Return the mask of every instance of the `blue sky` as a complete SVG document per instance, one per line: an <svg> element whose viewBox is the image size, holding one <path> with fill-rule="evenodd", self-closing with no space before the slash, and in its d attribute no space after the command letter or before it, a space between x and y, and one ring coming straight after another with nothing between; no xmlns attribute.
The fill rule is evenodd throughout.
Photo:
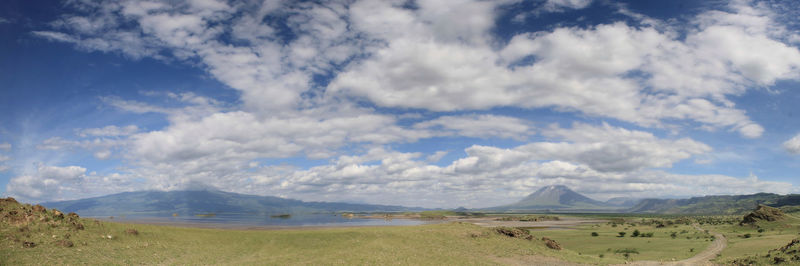
<svg viewBox="0 0 800 266"><path fill-rule="evenodd" d="M600 200L616 197L676 197L764 192L797 193L800 146L800 34L795 19L800 9L793 1L619 1L566 0L514 1L233 1L211 0L163 1L72 1L44 4L37 1L9 1L0 13L0 194L32 202L82 198L126 191L213 188L234 192L312 200L362 202L433 207L485 207L512 202L544 185L562 184Z"/></svg>

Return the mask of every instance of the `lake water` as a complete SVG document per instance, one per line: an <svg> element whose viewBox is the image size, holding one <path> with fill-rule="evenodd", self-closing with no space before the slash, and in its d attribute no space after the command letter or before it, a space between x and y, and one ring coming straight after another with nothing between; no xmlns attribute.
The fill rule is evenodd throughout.
<svg viewBox="0 0 800 266"><path fill-rule="evenodd" d="M183 215L179 216L165 215L137 215L114 216L112 220L108 217L94 217L102 220L137 223L180 225L203 227L228 228L254 228L263 227L268 228L273 227L277 228L286 227L338 227L361 226L394 226L417 225L435 223L435 221L429 221L410 219L371 219L354 217L352 218L347 218L337 214L294 214L287 218L275 217L268 215L244 214L217 214L213 216L195 216Z"/></svg>

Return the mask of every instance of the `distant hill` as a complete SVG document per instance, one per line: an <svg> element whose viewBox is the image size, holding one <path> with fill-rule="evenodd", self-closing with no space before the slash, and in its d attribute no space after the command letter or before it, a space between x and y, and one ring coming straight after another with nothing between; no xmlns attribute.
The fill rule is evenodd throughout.
<svg viewBox="0 0 800 266"><path fill-rule="evenodd" d="M67 212L75 212L83 216L103 216L145 214L165 214L177 213L183 215L190 215L208 213L231 213L264 214L294 213L338 212L406 211L420 209L395 206L326 202L306 202L298 200L267 196L258 196L211 190L197 190L195 191L151 191L127 192L99 197L67 201L41 203L45 207L58 209Z"/></svg>
<svg viewBox="0 0 800 266"><path fill-rule="evenodd" d="M529 195L518 202L509 205L487 208L491 210L517 211L530 210L585 210L589 211L614 209L611 205L592 199L573 191L567 187L562 185L553 185L544 187Z"/></svg>
<svg viewBox="0 0 800 266"><path fill-rule="evenodd" d="M635 206L629 209L628 212L641 213L684 214L745 214L756 208L761 204L776 207L800 205L800 195L781 195L769 193L759 193L748 195L732 195L714 196L694 197L687 199L645 199L641 201Z"/></svg>
<svg viewBox="0 0 800 266"><path fill-rule="evenodd" d="M604 202L608 205L616 206L621 207L632 207L637 205L642 199L638 198L624 197L616 197L614 198L608 199L608 200Z"/></svg>

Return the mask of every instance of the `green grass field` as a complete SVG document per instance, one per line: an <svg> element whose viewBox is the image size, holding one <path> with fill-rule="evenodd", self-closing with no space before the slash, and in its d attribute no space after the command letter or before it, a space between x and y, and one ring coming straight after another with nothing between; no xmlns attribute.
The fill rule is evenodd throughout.
<svg viewBox="0 0 800 266"><path fill-rule="evenodd" d="M640 260L665 261L674 259L679 260L689 258L706 248L711 242L710 235L698 231L690 226L684 225L676 225L657 229L654 225L642 225L638 224L634 226L627 223L615 227L610 224L588 225L579 227L575 230L554 230L532 231L535 236L545 236L561 243L562 247L579 253L599 257L625 259L625 251L635 251L628 254L630 260ZM634 230L638 230L642 233L653 233L652 237L632 237ZM619 237L619 232L626 232L625 237ZM676 238L671 237L672 232L676 232ZM592 236L592 232L596 232L598 236Z"/></svg>
<svg viewBox="0 0 800 266"><path fill-rule="evenodd" d="M754 225L719 225L709 226L710 229L725 235L728 240L728 246L717 259L716 262L727 264L738 258L755 257L759 257L756 261L760 264L771 264L771 258L764 257L770 250L779 248L785 245L794 239L800 238L800 218L794 215L788 215L785 219L773 222L759 222Z"/></svg>
<svg viewBox="0 0 800 266"><path fill-rule="evenodd" d="M20 243L6 240L0 248L0 264L7 265L34 264L44 265L57 264L292 264L485 264L496 264L517 259L523 260L528 256L546 256L581 262L594 262L595 257L581 256L568 250L557 251L546 248L540 240L531 241L501 236L490 229L468 224L454 223L418 226L341 228L297 230L226 230L144 225L134 225L104 222L97 224L89 222L84 230L78 231L67 229L52 230L31 228L24 240L37 243L36 247L26 248ZM67 233L71 234L70 239L76 246L64 247L55 244ZM3 228L3 235L16 234L16 228ZM139 235L127 235L125 229L135 228ZM605 259L606 263L621 262L614 259Z"/></svg>
<svg viewBox="0 0 800 266"><path fill-rule="evenodd" d="M457 222L416 226L332 228L277 230L246 230L212 229L104 222L56 213L52 210L38 211L29 205L0 201L0 265L105 264L390 264L439 265L531 264L544 260L558 264L563 261L594 264L613 264L639 260L662 261L686 259L705 249L712 241L711 235L688 224L702 223L703 228L726 234L728 247L716 261L728 265L735 259L750 258L757 263L769 263L771 258L763 257L768 251L782 246L798 236L800 219L793 217L777 222L762 222L750 227L732 224L736 217L651 218L641 217L609 217L610 222L583 226L568 230L530 230L534 240L510 237L497 233L495 229ZM554 240L564 249L556 250L546 247L543 236ZM637 231L650 237L631 237ZM626 232L625 237L619 237L619 232Z"/></svg>

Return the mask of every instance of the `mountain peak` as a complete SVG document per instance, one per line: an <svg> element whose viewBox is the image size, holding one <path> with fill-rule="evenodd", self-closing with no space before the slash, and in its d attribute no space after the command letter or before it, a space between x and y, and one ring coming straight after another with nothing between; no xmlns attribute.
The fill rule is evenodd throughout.
<svg viewBox="0 0 800 266"><path fill-rule="evenodd" d="M567 186L563 185L548 185L550 186L546 186L540 189L539 190L539 191L544 190L567 190L572 191Z"/></svg>
<svg viewBox="0 0 800 266"><path fill-rule="evenodd" d="M606 204L589 198L574 191L563 185L550 185L541 188L516 203L509 206L513 208L528 209L563 209L586 208L591 208L604 207Z"/></svg>

